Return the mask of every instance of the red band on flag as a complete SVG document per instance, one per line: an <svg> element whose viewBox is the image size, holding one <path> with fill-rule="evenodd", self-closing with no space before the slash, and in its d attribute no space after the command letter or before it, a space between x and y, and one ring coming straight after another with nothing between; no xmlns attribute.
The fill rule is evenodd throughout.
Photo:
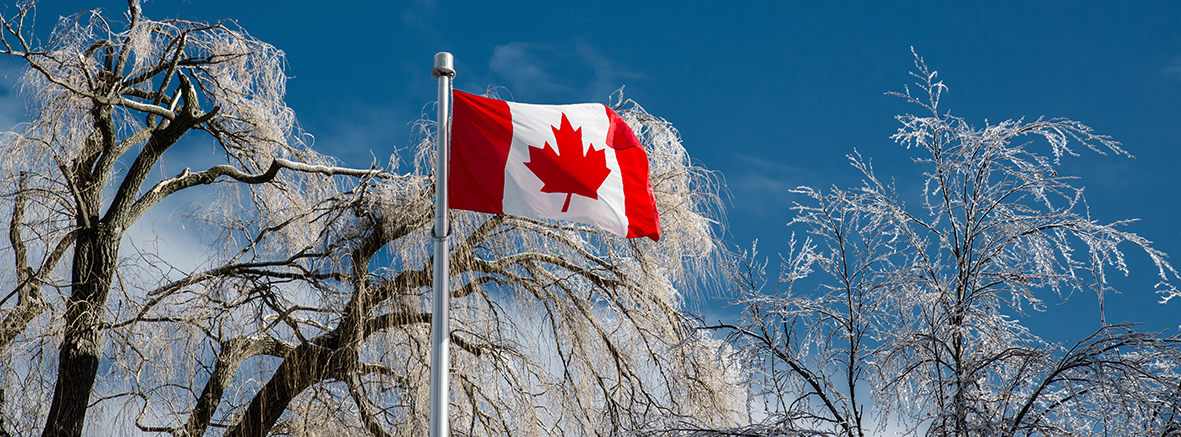
<svg viewBox="0 0 1181 437"><path fill-rule="evenodd" d="M627 124L612 110L604 106L611 125L607 135L607 145L614 149L621 169L629 169L623 171L625 206L628 222L627 238L648 237L655 241L659 241L661 228L653 191L648 177L649 173L648 159L641 143Z"/></svg>
<svg viewBox="0 0 1181 437"><path fill-rule="evenodd" d="M501 100L483 98L456 90L454 94L450 169L448 183L451 208L498 214L503 213L502 205L505 175L504 170L510 149L513 132L509 105Z"/></svg>

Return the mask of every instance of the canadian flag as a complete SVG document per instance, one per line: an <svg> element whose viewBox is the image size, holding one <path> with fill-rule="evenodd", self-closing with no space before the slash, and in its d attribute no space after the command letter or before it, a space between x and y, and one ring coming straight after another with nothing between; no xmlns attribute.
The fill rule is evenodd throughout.
<svg viewBox="0 0 1181 437"><path fill-rule="evenodd" d="M523 104L481 97L455 90L453 106L449 187L450 207L481 212L573 221L596 226L623 237L648 237L657 242L660 236L659 218L648 174L648 158L641 144L629 127L614 111L600 104L550 105Z"/></svg>

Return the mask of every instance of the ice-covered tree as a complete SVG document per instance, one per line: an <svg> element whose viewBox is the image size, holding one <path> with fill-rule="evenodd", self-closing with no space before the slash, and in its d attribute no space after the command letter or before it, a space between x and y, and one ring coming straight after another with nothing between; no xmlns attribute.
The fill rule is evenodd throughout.
<svg viewBox="0 0 1181 437"><path fill-rule="evenodd" d="M1124 249L1144 253L1156 266L1162 300L1175 299L1177 272L1148 240L1124 229L1128 221L1105 223L1092 218L1075 178L1057 174L1061 158L1076 156L1074 143L1097 153L1129 156L1118 143L1078 122L1064 119L1010 120L978 127L939 108L940 94L947 88L916 54L917 89L894 94L920 107L920 113L897 116L902 125L892 139L918 154L920 193L898 193L891 179L881 179L868 160L855 152L848 158L864 179L861 187L796 190L808 200L796 206L798 214L790 226L808 237L785 258L779 278L766 280L764 264L752 255L732 263L739 303L745 311L741 322L721 326L747 355L752 369L752 409L760 423L737 431L758 435L868 435L888 420L931 436L1122 435L1176 435L1181 429L1181 337L1138 332L1135 325L1101 323L1098 330L1075 345L1061 345L1041 339L1018 320L1025 313L1045 309L1045 301L1090 295L1101 301L1113 292L1106 276L1114 271L1128 274Z"/></svg>
<svg viewBox="0 0 1181 437"><path fill-rule="evenodd" d="M305 144L286 103L283 53L227 21L149 20L136 0L131 0L125 16L111 18L96 10L62 18L46 41L38 43L27 26L34 2L23 3L0 23L4 55L28 66L20 84L33 118L0 141L0 187L8 224L0 306L0 376L6 389L0 413L7 433L46 436L145 432L178 435L352 434L422 435L425 428L429 372L431 171L425 166L350 169ZM718 200L705 172L691 164L672 125L623 100L618 109L647 147L665 237L659 241L626 241L580 225L465 212L454 212L453 282L452 429L462 435L608 435L681 419L722 426L732 418L735 390L716 343L695 333L680 311L680 288L708 278L717 249L712 224ZM210 247L191 247L194 269L171 265L153 246L134 245L126 234L167 197L194 190L216 192L216 201L196 209L188 226L209 237ZM195 144L215 144L223 163L206 168L171 168L165 158ZM416 163L429 161L433 125L423 122Z"/></svg>

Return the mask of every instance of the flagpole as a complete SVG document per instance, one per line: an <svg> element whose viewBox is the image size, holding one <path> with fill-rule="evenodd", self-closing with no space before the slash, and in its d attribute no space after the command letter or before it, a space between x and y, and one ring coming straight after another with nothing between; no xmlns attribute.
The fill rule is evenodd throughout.
<svg viewBox="0 0 1181 437"><path fill-rule="evenodd" d="M435 220L432 236L434 241L433 302L431 336L431 364L430 437L449 437L449 323L449 240L448 193L447 186L449 169L450 135L450 117L452 100L451 81L455 74L452 55L446 51L435 54L432 76L438 80L438 105L436 137L435 188Z"/></svg>

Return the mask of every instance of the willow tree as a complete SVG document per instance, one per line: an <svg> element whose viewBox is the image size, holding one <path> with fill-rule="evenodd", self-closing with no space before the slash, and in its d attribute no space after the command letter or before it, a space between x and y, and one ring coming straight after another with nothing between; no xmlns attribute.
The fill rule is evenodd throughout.
<svg viewBox="0 0 1181 437"><path fill-rule="evenodd" d="M413 168L349 169L306 145L284 100L283 52L248 35L231 21L148 20L134 0L120 23L96 10L63 18L45 43L34 43L26 23L33 9L27 3L3 21L3 53L28 65L20 83L33 119L3 138L1 185L10 217L3 283L8 292L0 305L0 376L6 389L1 423L16 434L71 435L135 431L183 435L347 434L420 435L428 419L430 244L432 172L420 163L429 162L432 124L424 121ZM465 435L612 435L624 430L688 420L718 426L728 424L737 392L719 345L693 331L680 312L680 288L700 283L716 250L711 218L719 211L707 173L691 165L674 128L622 98L617 108L646 145L664 236L660 242L627 241L575 224L464 212L453 213L453 345L452 429ZM195 269L174 266L153 249L130 243L126 234L166 198L190 190L211 190L218 200L195 211L189 226L215 238L205 257L193 249ZM201 169L167 169L167 157L200 142L180 140L189 137L215 144L224 163Z"/></svg>

